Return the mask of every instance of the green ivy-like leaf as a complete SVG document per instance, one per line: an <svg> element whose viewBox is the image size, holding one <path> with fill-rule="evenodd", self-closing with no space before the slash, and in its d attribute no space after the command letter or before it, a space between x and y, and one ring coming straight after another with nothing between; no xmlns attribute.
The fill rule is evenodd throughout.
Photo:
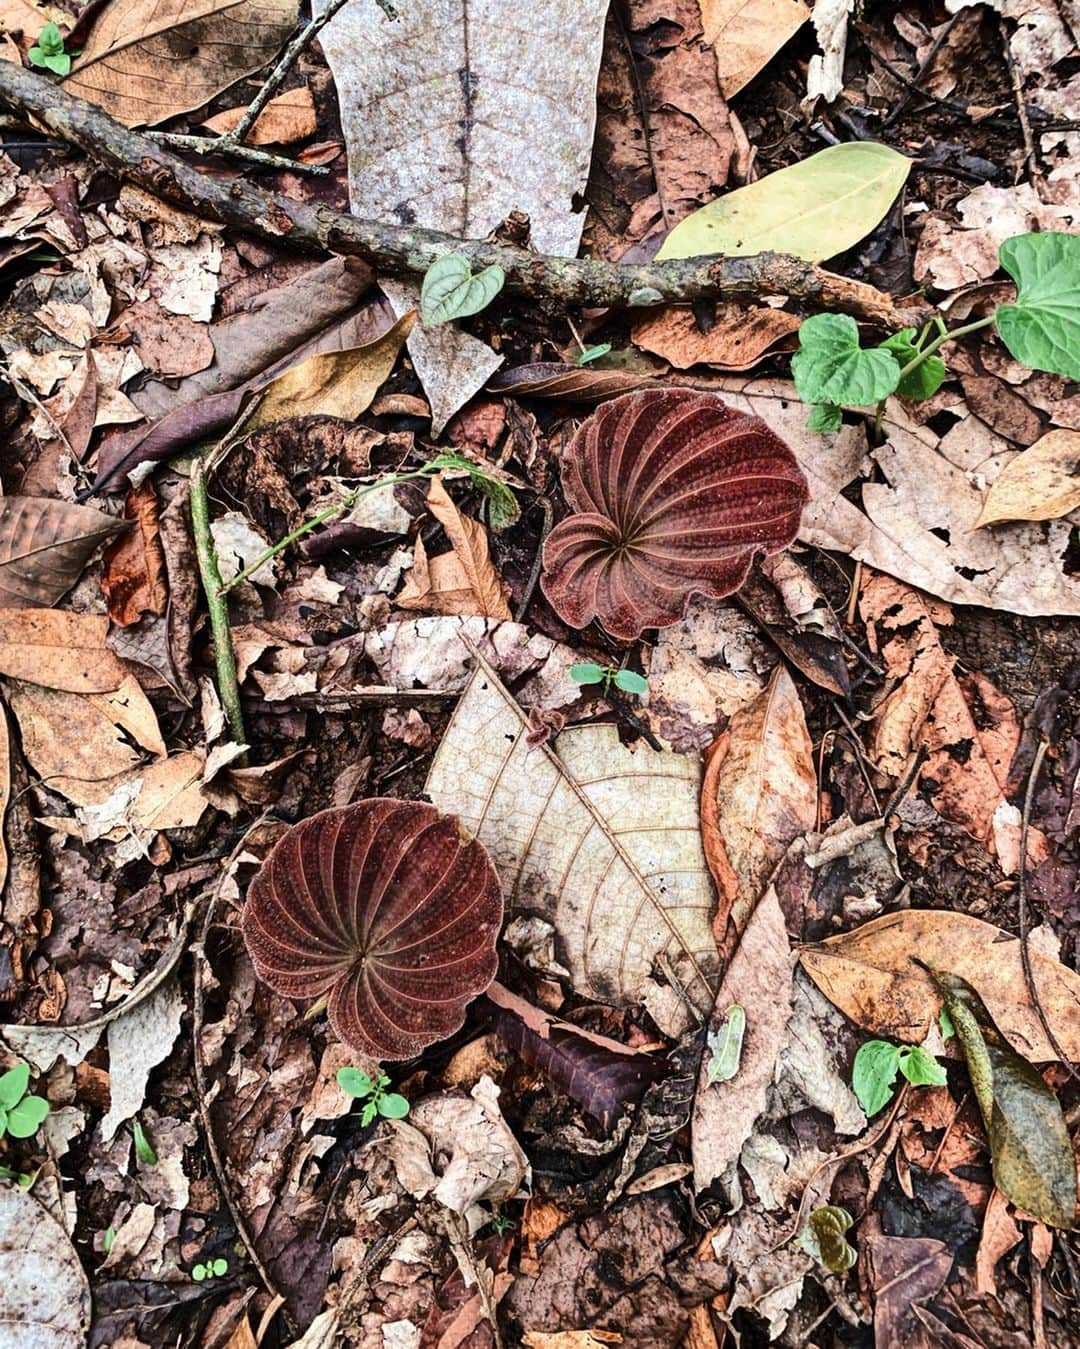
<svg viewBox="0 0 1080 1349"><path fill-rule="evenodd" d="M0 1075L0 1108L7 1110L14 1108L26 1093L29 1083L30 1070L28 1064L22 1063Z"/></svg>
<svg viewBox="0 0 1080 1349"><path fill-rule="evenodd" d="M859 406L874 405L895 391L899 381L900 368L891 354L878 348L860 348L858 326L850 316L837 314L819 314L805 320L799 330L799 349L792 358L792 371L799 394L804 402Z"/></svg>
<svg viewBox="0 0 1080 1349"><path fill-rule="evenodd" d="M908 1082L915 1086L941 1086L946 1084L947 1080L945 1069L939 1062L919 1046L900 1048L899 1069Z"/></svg>
<svg viewBox="0 0 1080 1349"><path fill-rule="evenodd" d="M639 695L647 693L648 689L647 680L639 673L626 669L621 669L615 674L613 682L620 690Z"/></svg>
<svg viewBox="0 0 1080 1349"><path fill-rule="evenodd" d="M1003 242L999 254L1001 265L1017 283L1017 303L999 306L994 318L999 334L1014 358L1031 368L1055 373L1073 380L1080 380L1080 236L1054 232L1016 236Z"/></svg>
<svg viewBox="0 0 1080 1349"><path fill-rule="evenodd" d="M569 676L575 682L581 685L589 685L601 682L605 675L605 668L595 663L579 663L570 667Z"/></svg>
<svg viewBox="0 0 1080 1349"><path fill-rule="evenodd" d="M44 54L51 55L62 53L64 49L64 39L57 24L51 21L45 24L38 36L37 45Z"/></svg>
<svg viewBox="0 0 1080 1349"><path fill-rule="evenodd" d="M933 354L908 374L902 377L897 387L897 393L903 397L920 400L931 397L939 389L947 374L944 359ZM891 353L903 370L919 353L914 341L917 329L907 328L893 335L881 344L881 348Z"/></svg>
<svg viewBox="0 0 1080 1349"><path fill-rule="evenodd" d="M837 405L830 403L817 403L812 406L807 422L807 429L822 434L833 434L842 427L842 409Z"/></svg>
<svg viewBox="0 0 1080 1349"><path fill-rule="evenodd" d="M397 1093L383 1093L379 1098L377 1104L379 1114L385 1118L394 1119L401 1119L406 1117L409 1112L410 1104L407 1098Z"/></svg>
<svg viewBox="0 0 1080 1349"><path fill-rule="evenodd" d="M13 1108L7 1112L7 1131L12 1137L21 1139L33 1136L37 1131L49 1113L49 1101L34 1095L27 1095Z"/></svg>
<svg viewBox="0 0 1080 1349"><path fill-rule="evenodd" d="M1034 1066L1021 1057L1001 1034L976 990L959 976L932 971L963 1051L989 1140L994 1182L1004 1195L1017 1206L1052 1227L1072 1228L1077 1200L1077 1174L1068 1129L1057 1097Z"/></svg>
<svg viewBox="0 0 1080 1349"><path fill-rule="evenodd" d="M369 1075L354 1067L348 1066L339 1069L336 1075L336 1080L339 1087L348 1094L356 1098L362 1098L370 1096L374 1090L374 1084Z"/></svg>
<svg viewBox="0 0 1080 1349"><path fill-rule="evenodd" d="M421 319L426 326L433 326L473 315L485 309L500 291L505 283L505 275L502 268L492 265L474 274L467 259L457 254L450 254L439 259L429 267L424 276L421 289Z"/></svg>
<svg viewBox="0 0 1080 1349"><path fill-rule="evenodd" d="M880 1040L872 1040L863 1044L856 1054L852 1072L852 1087L865 1113L869 1118L881 1110L891 1098L899 1066L900 1049L896 1045Z"/></svg>

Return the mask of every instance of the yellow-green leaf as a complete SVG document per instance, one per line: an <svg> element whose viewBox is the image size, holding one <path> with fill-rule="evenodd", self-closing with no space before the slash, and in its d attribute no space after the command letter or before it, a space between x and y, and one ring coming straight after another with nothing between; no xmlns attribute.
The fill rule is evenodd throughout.
<svg viewBox="0 0 1080 1349"><path fill-rule="evenodd" d="M811 262L836 256L862 239L884 218L908 176L912 161L887 146L871 142L853 142L830 147L794 165L724 195L695 212L673 229L657 254L657 260L715 254L735 256L768 251L793 255Z"/></svg>

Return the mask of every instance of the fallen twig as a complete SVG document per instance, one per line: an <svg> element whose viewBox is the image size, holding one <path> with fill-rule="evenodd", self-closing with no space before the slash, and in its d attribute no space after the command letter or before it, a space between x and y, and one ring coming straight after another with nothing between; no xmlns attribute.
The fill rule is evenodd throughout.
<svg viewBox="0 0 1080 1349"><path fill-rule="evenodd" d="M158 145L151 137L123 126L99 108L69 95L63 87L11 62L0 62L0 101L26 116L31 116L125 180L190 211L274 243L309 252L325 252L362 257L386 274L422 274L438 258L454 252L463 255L475 269L497 264L505 273L507 291L580 306L648 306L705 299L747 301L771 294L787 295L813 308L841 311L890 330L922 325L932 311L924 302L902 307L876 288L835 274L802 259L768 252L742 257L713 256L633 265L544 255L485 240L464 240L436 231L366 220L261 190L240 178L229 180L210 177Z"/></svg>

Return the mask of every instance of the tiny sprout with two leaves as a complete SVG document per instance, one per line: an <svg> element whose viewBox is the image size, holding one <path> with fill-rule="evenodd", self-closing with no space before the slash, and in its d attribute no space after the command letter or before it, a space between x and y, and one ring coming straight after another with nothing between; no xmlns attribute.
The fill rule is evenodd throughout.
<svg viewBox="0 0 1080 1349"><path fill-rule="evenodd" d="M35 1134L49 1113L49 1104L44 1098L28 1094L30 1071L29 1065L23 1063L0 1075L0 1138L6 1135L19 1139L28 1138Z"/></svg>
<svg viewBox="0 0 1080 1349"><path fill-rule="evenodd" d="M223 1277L228 1271L228 1260L219 1257L207 1262L195 1264L191 1272L192 1281L199 1282L209 1279Z"/></svg>
<svg viewBox="0 0 1080 1349"><path fill-rule="evenodd" d="M72 57L80 54L79 50L65 51L65 38L55 22L49 22L41 30L36 45L30 48L28 55L31 64L37 67L47 69L61 76L66 76L71 72Z"/></svg>
<svg viewBox="0 0 1080 1349"><path fill-rule="evenodd" d="M937 1086L946 1085L945 1069L925 1050L917 1046L899 1046L887 1041L872 1040L863 1044L857 1052L852 1069L852 1087L865 1113L869 1118L881 1110L893 1097L897 1073L902 1074L914 1086L930 1085Z"/></svg>
<svg viewBox="0 0 1080 1349"><path fill-rule="evenodd" d="M354 1067L342 1067L335 1076L338 1084L347 1094L364 1102L361 1113L361 1123L366 1126L371 1123L377 1115L390 1119L402 1119L409 1113L409 1101L402 1095L384 1090L390 1083L390 1078L382 1073L374 1081L369 1075Z"/></svg>
<svg viewBox="0 0 1080 1349"><path fill-rule="evenodd" d="M569 674L571 679L580 685L602 684L605 696L609 693L612 685L624 692L641 695L648 691L648 681L641 675L633 671L610 666L602 666L596 663L580 663L570 667Z"/></svg>

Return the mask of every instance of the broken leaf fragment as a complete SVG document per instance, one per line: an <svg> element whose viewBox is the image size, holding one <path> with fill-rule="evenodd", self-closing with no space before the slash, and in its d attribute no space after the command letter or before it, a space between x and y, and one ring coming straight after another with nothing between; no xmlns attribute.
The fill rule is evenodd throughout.
<svg viewBox="0 0 1080 1349"><path fill-rule="evenodd" d="M988 489L975 529L1014 520L1047 520L1060 518L1080 506L1080 431L1057 428L1049 432L1008 462Z"/></svg>
<svg viewBox="0 0 1080 1349"><path fill-rule="evenodd" d="M734 1077L739 1070L746 1019L745 1009L734 1003L726 1012L721 1027L707 1034L707 1045L710 1055L706 1069L706 1077L709 1084L724 1082Z"/></svg>
<svg viewBox="0 0 1080 1349"><path fill-rule="evenodd" d="M994 1180L998 1189L1018 1207L1052 1227L1073 1228L1077 1199L1077 1172L1066 1122L1057 1098L1038 1071L1005 1041L975 989L959 976L935 971L933 975L961 1044L990 1144Z"/></svg>
<svg viewBox="0 0 1080 1349"><path fill-rule="evenodd" d="M459 254L450 254L436 260L425 272L421 288L421 319L426 326L434 326L479 313L491 303L505 283L505 274L499 266L491 265L474 274L467 259Z"/></svg>

